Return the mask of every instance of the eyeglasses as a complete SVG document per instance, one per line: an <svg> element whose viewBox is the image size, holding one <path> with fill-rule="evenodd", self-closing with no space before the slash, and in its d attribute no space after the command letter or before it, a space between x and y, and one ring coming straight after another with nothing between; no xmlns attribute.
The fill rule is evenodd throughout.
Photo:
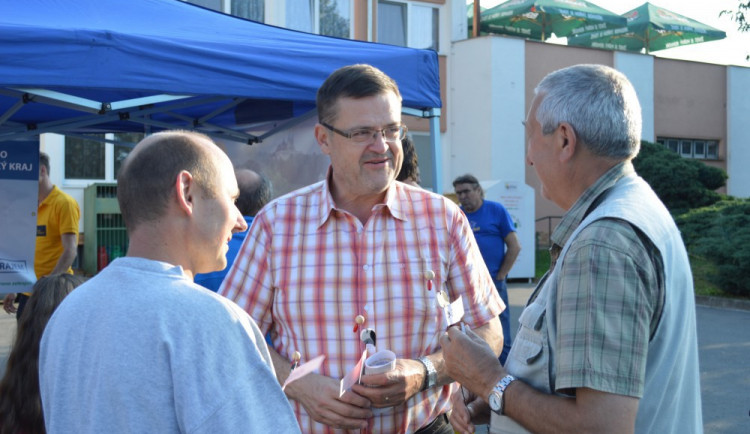
<svg viewBox="0 0 750 434"><path fill-rule="evenodd" d="M321 122L321 125L342 136L355 142L363 144L368 143L375 140L379 132L386 142L395 142L403 139L406 135L407 131L407 126L400 124L387 126L381 129L373 128L358 128L347 131L340 130L326 123Z"/></svg>

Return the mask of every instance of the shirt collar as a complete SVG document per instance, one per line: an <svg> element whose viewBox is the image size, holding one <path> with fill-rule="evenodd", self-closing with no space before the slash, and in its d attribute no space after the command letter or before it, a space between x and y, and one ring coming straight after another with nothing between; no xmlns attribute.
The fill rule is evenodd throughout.
<svg viewBox="0 0 750 434"><path fill-rule="evenodd" d="M384 203L375 205L374 210L384 207L393 217L402 220L407 220L404 205L405 201L409 200L405 190L406 188L404 184L394 180L387 189ZM320 205L319 213L318 228L320 228L331 216L335 212L344 212L337 208L331 194L330 185L332 174L332 166L329 166L327 173L319 193L322 196L319 201Z"/></svg>
<svg viewBox="0 0 750 434"><path fill-rule="evenodd" d="M57 193L58 189L56 185L53 185L53 187L50 191L48 195L43 199L41 203L39 203L39 206L45 205L46 206L52 199Z"/></svg>
<svg viewBox="0 0 750 434"><path fill-rule="evenodd" d="M617 182L621 178L630 174L634 173L634 169L630 161L626 161L617 164L605 173L580 196L574 204L564 215L561 221L555 229L551 237L552 242L558 246L563 246L588 213L589 209L600 196Z"/></svg>

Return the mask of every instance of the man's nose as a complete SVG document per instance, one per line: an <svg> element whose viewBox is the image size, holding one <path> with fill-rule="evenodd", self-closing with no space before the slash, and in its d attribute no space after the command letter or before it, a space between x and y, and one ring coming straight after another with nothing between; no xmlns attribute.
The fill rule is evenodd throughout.
<svg viewBox="0 0 750 434"><path fill-rule="evenodd" d="M371 144L369 146L371 150L380 153L386 152L389 148L389 143L386 141L382 131L377 131L374 133L374 137Z"/></svg>
<svg viewBox="0 0 750 434"><path fill-rule="evenodd" d="M249 228L248 227L247 223L244 218L236 207L235 208L237 212L237 218L236 222L233 233L239 232L243 232L245 231Z"/></svg>

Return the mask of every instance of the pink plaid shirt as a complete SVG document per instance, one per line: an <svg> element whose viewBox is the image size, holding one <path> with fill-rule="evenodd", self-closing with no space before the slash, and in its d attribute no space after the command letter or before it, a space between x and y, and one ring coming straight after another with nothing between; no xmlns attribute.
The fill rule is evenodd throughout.
<svg viewBox="0 0 750 434"><path fill-rule="evenodd" d="M388 189L385 203L374 206L372 215L364 225L350 213L336 208L325 180L286 195L270 203L256 216L242 247L220 290L222 294L238 303L255 319L264 333L271 331L274 349L289 360L296 349L302 354L302 363L320 354L327 355L319 374L340 379L355 366L364 348L354 328L356 314L366 317L364 327L375 329L378 349L391 349L399 358L414 359L439 350L439 339L446 327L442 310L437 304L435 295L441 288L447 291L452 301L462 295L465 313L463 320L473 328L480 327L499 314L504 307L480 254L469 224L458 207L442 196L396 182ZM419 429L450 408L449 398L455 384L419 392L403 405L376 411L367 431L375 433L410 433ZM298 402L292 402L303 432L322 433L342 432L313 421ZM432 283L428 283L429 270L435 274Z"/></svg>

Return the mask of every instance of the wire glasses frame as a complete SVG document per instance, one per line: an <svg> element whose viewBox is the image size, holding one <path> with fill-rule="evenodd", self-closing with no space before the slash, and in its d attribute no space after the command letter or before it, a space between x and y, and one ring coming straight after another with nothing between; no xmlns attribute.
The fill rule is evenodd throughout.
<svg viewBox="0 0 750 434"><path fill-rule="evenodd" d="M402 124L386 126L386 127L380 129L374 128L359 128L346 131L340 130L324 122L320 122L322 126L348 139L361 144L368 143L375 140L379 132L386 142L394 142L402 140L405 137L408 130L406 126Z"/></svg>

